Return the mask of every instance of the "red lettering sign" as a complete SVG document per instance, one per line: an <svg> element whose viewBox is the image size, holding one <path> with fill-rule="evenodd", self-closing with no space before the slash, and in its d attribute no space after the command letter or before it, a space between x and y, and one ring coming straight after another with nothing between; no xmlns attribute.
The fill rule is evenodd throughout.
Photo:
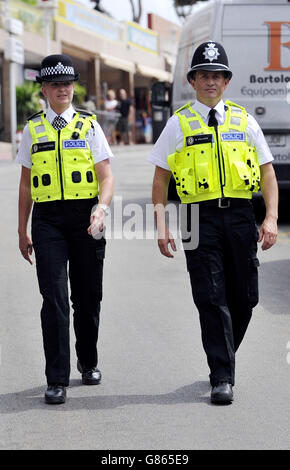
<svg viewBox="0 0 290 470"><path fill-rule="evenodd" d="M290 41L282 44L282 25L290 26L290 22L265 22L269 27L269 66L264 70L272 70L270 71L279 70L286 71L290 70L290 67L282 67L281 61L281 57L282 47L290 47Z"/></svg>

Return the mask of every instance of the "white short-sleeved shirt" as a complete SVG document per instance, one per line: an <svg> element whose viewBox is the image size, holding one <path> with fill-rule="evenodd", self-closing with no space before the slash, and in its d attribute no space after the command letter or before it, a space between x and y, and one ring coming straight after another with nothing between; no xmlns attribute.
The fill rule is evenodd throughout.
<svg viewBox="0 0 290 470"><path fill-rule="evenodd" d="M114 157L101 127L94 119L93 123L93 127L87 132L86 137L93 157L94 163L98 163L106 159L110 159ZM21 142L18 153L16 158L16 162L30 169L32 165L30 150L32 143L32 137L30 133L28 123L24 128ZM64 118L68 123L72 120L74 115L76 112L72 105L59 116ZM49 106L46 115L46 119L51 123L57 115Z"/></svg>
<svg viewBox="0 0 290 470"><path fill-rule="evenodd" d="M111 100L105 100L104 105L106 111L110 111L115 110L116 106L117 108L118 103L119 102L115 99Z"/></svg>
<svg viewBox="0 0 290 470"><path fill-rule="evenodd" d="M177 115L173 115L167 122L167 123L155 144L149 156L148 160L155 165L170 171L170 170L167 160L168 155L172 154L182 149L184 138L179 119ZM260 165L268 163L272 161L273 157L262 131L255 118L248 113L248 125L246 131L247 142L256 148L258 160ZM208 115L211 108L196 100L192 105L192 107L202 118L207 125L209 117ZM224 101L222 100L215 106L217 122L220 126L224 123L226 114Z"/></svg>

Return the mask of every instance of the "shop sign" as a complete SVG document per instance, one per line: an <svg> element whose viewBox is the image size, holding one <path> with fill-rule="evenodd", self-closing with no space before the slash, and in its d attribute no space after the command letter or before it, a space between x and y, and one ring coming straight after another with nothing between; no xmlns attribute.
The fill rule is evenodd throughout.
<svg viewBox="0 0 290 470"><path fill-rule="evenodd" d="M136 46L154 54L158 54L158 34L150 29L144 28L135 23L127 22L128 43L132 45Z"/></svg>
<svg viewBox="0 0 290 470"><path fill-rule="evenodd" d="M45 18L43 14L43 11L37 8L37 0L10 0L10 13L11 17L15 18L23 22L24 30L30 32L38 34L44 35L45 31Z"/></svg>
<svg viewBox="0 0 290 470"><path fill-rule="evenodd" d="M25 80L36 81L36 76L40 75L38 71L33 69L27 69L29 68L25 69L24 70L24 78Z"/></svg>
<svg viewBox="0 0 290 470"><path fill-rule="evenodd" d="M23 33L23 22L14 18L5 18L4 20L4 24L5 30L12 34L17 35L22 35Z"/></svg>
<svg viewBox="0 0 290 470"><path fill-rule="evenodd" d="M91 32L107 38L111 40L118 41L122 40L123 26L116 21L112 20L105 15L76 4L68 0L60 0L58 3L58 10L56 20L72 26L77 26L83 29L87 32Z"/></svg>
<svg viewBox="0 0 290 470"><path fill-rule="evenodd" d="M24 51L23 44L22 40L17 37L13 36L9 36L11 37L6 38L5 43L4 58L8 61L14 62L20 64L24 64Z"/></svg>

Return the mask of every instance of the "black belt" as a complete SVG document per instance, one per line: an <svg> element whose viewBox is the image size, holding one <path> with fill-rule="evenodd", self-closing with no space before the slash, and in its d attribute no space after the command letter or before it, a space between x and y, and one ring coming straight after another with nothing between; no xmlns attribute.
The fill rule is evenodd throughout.
<svg viewBox="0 0 290 470"><path fill-rule="evenodd" d="M232 207L243 207L251 205L251 201L250 199L238 198L220 198L216 199L203 201L198 202L197 205L198 203L201 207L204 206L215 207L224 209Z"/></svg>

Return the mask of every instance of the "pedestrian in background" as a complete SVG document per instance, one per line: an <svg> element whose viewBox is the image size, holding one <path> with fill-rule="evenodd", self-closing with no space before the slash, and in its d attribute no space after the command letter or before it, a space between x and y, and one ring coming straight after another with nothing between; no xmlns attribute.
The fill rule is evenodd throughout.
<svg viewBox="0 0 290 470"><path fill-rule="evenodd" d="M41 312L41 321L46 364L45 371L48 385L45 395L45 403L56 404L65 402L70 373L69 308L67 263L69 268L69 275L76 341L75 347L83 384L92 385L100 383L101 373L97 366L98 362L97 343L98 338L100 306L102 298L102 281L105 238L94 236L102 231L113 193L113 178L110 165L111 151L95 116L87 112L77 112L72 105L74 83L79 77L69 56L61 54L48 56L42 60L39 80L42 85L42 91L48 102L47 114L40 112L30 118L25 128L17 159L22 168L19 190L19 248L24 258L32 265L31 255L34 248L39 286L43 301ZM27 227L32 205L32 241L27 231Z"/></svg>
<svg viewBox="0 0 290 470"><path fill-rule="evenodd" d="M106 129L106 136L108 140L109 143L116 144L116 114L118 105L118 101L116 99L116 95L114 90L110 88L107 92L105 101L104 102L104 108L107 113L105 117Z"/></svg>
<svg viewBox="0 0 290 470"><path fill-rule="evenodd" d="M130 138L129 131L130 133L129 124L129 118L131 118L132 112L132 103L131 99L127 97L127 93L125 89L120 89L119 94L119 103L117 109L121 115L119 119L117 128L120 134L120 143L127 145L130 143Z"/></svg>
<svg viewBox="0 0 290 470"><path fill-rule="evenodd" d="M211 396L212 403L227 404L232 402L235 379L235 354L244 336L251 318L253 308L258 302L258 274L257 241L262 242L262 250L269 249L277 240L278 194L277 183L272 163L273 158L260 128L255 119L241 106L230 101L223 102L223 96L232 76L226 53L222 45L212 41L200 45L194 53L187 79L196 93L196 102L190 102L175 112L168 122L153 148L149 160L156 165L153 187L153 201L155 206L166 204L168 184L173 173L177 191L183 205L187 204L188 226L191 230L191 204L199 204L199 246L195 249L187 249L184 242L185 255L191 283L193 299L199 312L203 345L210 370ZM157 226L160 233L164 230L165 235L158 240L159 248L164 256L172 259L173 255L169 248L176 252L176 245L163 216L157 219ZM266 207L266 216L258 233L251 201L253 193L259 190L260 184Z"/></svg>
<svg viewBox="0 0 290 470"><path fill-rule="evenodd" d="M118 105L118 101L116 99L116 95L114 90L113 89L109 89L107 92L106 97L104 104L104 107L106 111L115 111Z"/></svg>

